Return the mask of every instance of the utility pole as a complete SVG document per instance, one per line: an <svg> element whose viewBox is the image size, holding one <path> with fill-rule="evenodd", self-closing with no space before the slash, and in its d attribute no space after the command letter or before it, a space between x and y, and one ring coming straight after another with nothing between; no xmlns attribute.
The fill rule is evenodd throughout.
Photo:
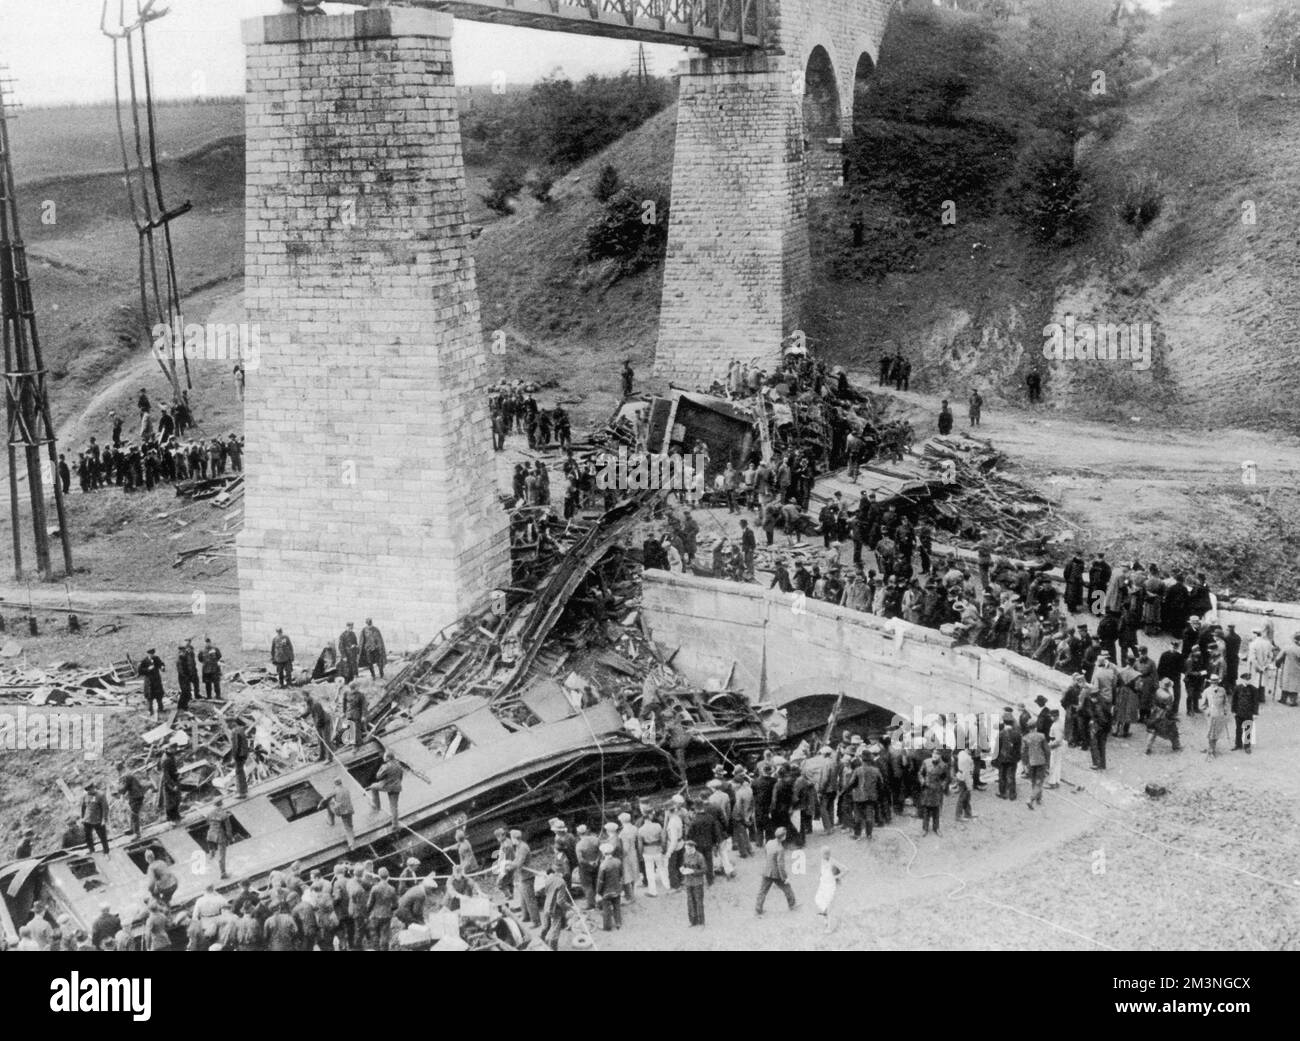
<svg viewBox="0 0 1300 1041"><path fill-rule="evenodd" d="M23 579L18 472L19 447L23 449L35 542L37 571L43 581L52 578L41 453L42 446L47 448L66 576L71 576L73 568L70 539L58 466L58 455L48 402L47 373L42 363L25 250L20 232L18 208L10 154L6 81L0 78L0 326L3 343L8 435L7 440L15 577Z"/></svg>

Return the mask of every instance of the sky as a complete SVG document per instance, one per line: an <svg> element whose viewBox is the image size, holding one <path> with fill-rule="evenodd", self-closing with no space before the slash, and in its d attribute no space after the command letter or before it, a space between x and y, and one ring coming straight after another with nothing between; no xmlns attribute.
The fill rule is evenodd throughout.
<svg viewBox="0 0 1300 1041"><path fill-rule="evenodd" d="M102 0L0 0L0 66L6 66L14 99L28 106L104 100L112 98L111 45L99 30ZM242 94L244 87L243 56L240 20L282 11L281 0L159 0L159 7L170 6L170 14L149 26L150 54L156 97L164 98ZM560 67L572 79L592 73L614 73L635 68L637 44L586 36L493 26L456 19L452 43L456 81L464 85L500 82L529 83ZM670 74L688 52L676 47L646 46L652 73ZM355 9L344 5L331 4L333 12ZM114 14L120 0L109 0ZM132 10L136 0L126 0Z"/></svg>

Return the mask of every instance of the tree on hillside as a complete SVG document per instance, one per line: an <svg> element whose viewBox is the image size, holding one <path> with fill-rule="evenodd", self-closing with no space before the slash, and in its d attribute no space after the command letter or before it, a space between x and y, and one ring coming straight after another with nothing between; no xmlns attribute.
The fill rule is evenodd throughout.
<svg viewBox="0 0 1300 1041"><path fill-rule="evenodd" d="M1114 22L1114 0L1038 0L1030 10L1025 39L1025 49L1028 62L1056 86L1059 96L1083 101L1090 96L1097 72L1105 73L1108 79L1114 78L1117 71L1114 64L1126 46L1125 33Z"/></svg>
<svg viewBox="0 0 1300 1041"><path fill-rule="evenodd" d="M664 80L639 81L630 74L616 77L589 77L577 85L563 76L550 76L532 87L516 120L513 146L519 156L554 167L561 171L567 170L609 145L659 111L671 101L671 86Z"/></svg>
<svg viewBox="0 0 1300 1041"><path fill-rule="evenodd" d="M666 252L669 202L663 192L630 184L618 190L606 203L603 211L588 227L586 233L586 257L593 261L609 259L617 260L621 274L629 274L660 262Z"/></svg>
<svg viewBox="0 0 1300 1041"><path fill-rule="evenodd" d="M1263 30L1266 66L1271 70L1288 78L1290 83L1294 85L1300 72L1300 0L1293 0L1276 8L1265 24Z"/></svg>
<svg viewBox="0 0 1300 1041"><path fill-rule="evenodd" d="M596 200L603 203L608 201L621 188L621 180L617 169L611 163L605 163L601 169L596 183L593 189L593 195Z"/></svg>
<svg viewBox="0 0 1300 1041"><path fill-rule="evenodd" d="M1236 24L1236 4L1231 0L1173 0L1169 7L1162 11L1158 20L1160 49L1166 56L1175 58L1190 57L1205 51L1214 65L1219 64L1225 39Z"/></svg>
<svg viewBox="0 0 1300 1041"><path fill-rule="evenodd" d="M1034 137L1020 155L1013 198L1017 210L1032 232L1043 242L1058 245L1069 245L1082 237L1087 229L1094 194L1074 159L1074 142L1068 135L1050 131L1042 131Z"/></svg>
<svg viewBox="0 0 1300 1041"><path fill-rule="evenodd" d="M479 196L488 208L503 215L508 215L514 212L513 201L526 184L524 174L512 163L498 169L488 182L488 192Z"/></svg>

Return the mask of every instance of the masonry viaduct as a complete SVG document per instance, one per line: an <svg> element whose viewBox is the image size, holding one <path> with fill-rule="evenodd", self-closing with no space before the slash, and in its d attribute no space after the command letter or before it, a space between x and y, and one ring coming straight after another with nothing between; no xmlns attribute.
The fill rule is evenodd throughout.
<svg viewBox="0 0 1300 1041"><path fill-rule="evenodd" d="M363 9L331 16L293 12L246 21L247 85L246 309L262 335L259 367L247 383L245 526L237 541L244 646L263 647L282 624L311 656L349 621L375 617L393 649L416 648L510 580L506 522L494 490L486 389L495 372L485 346L464 207L464 180L450 43L454 17L691 46L702 52L683 69L656 372L688 384L707 383L733 359L775 358L781 338L797 328L809 274L806 198L839 178L841 141L851 131L854 94L874 66L890 0L410 0L402 7L375 0Z"/></svg>

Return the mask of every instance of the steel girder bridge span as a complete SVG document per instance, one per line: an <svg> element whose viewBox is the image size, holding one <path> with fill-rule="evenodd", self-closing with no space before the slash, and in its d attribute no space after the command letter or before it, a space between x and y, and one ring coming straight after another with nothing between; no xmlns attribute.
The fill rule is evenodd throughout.
<svg viewBox="0 0 1300 1041"><path fill-rule="evenodd" d="M643 42L694 47L711 54L733 54L762 48L766 30L767 0L395 0L391 6L426 8L450 13L458 19ZM311 9L318 6L319 0L300 0L299 7ZM340 0L354 6L372 6L361 0Z"/></svg>

